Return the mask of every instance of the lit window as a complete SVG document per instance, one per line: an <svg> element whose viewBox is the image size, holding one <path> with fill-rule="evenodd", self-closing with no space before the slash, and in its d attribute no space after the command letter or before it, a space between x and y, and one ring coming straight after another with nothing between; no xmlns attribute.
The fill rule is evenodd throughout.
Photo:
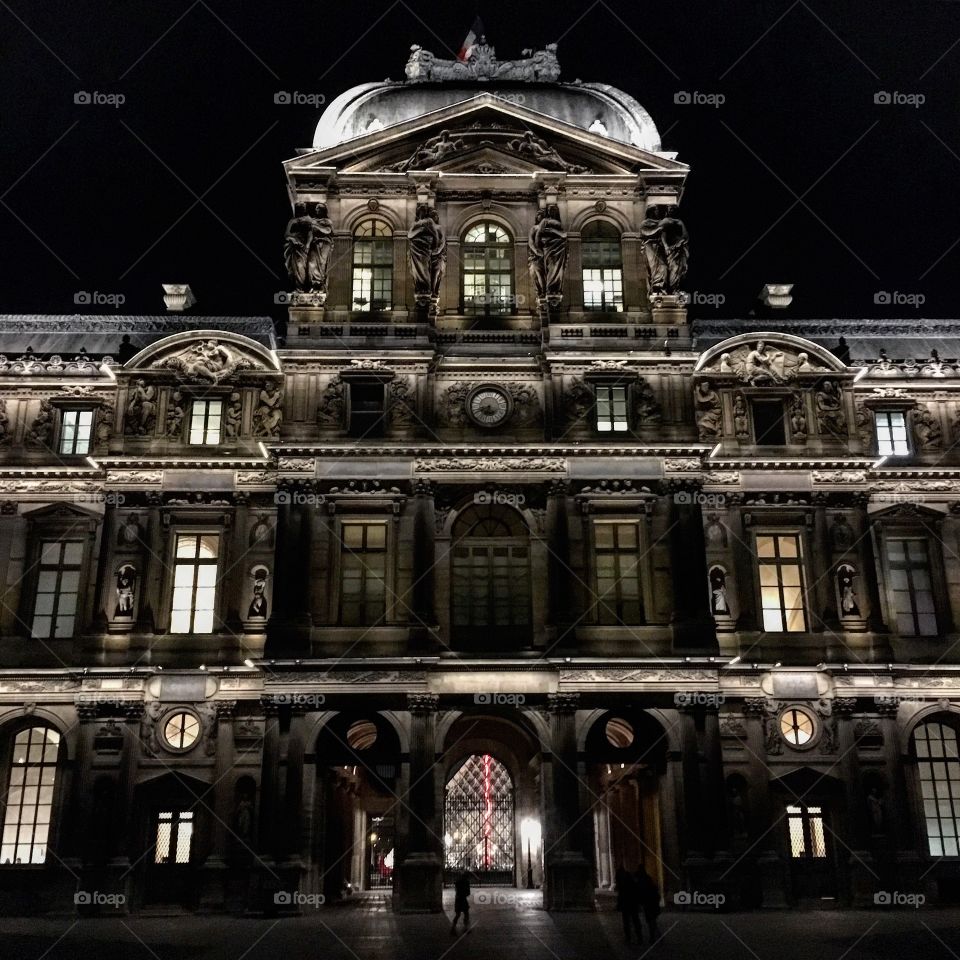
<svg viewBox="0 0 960 960"><path fill-rule="evenodd" d="M386 543L386 524L345 522L342 526L341 536L340 595L341 623L348 626L373 625L382 622L385 615Z"/></svg>
<svg viewBox="0 0 960 960"><path fill-rule="evenodd" d="M192 402L189 438L189 444L194 445L212 445L220 443L223 405L222 400L196 400Z"/></svg>
<svg viewBox="0 0 960 960"><path fill-rule="evenodd" d="M935 721L922 724L915 729L913 736L929 852L933 856L959 856L958 844L960 835L960 763L957 734L953 727Z"/></svg>
<svg viewBox="0 0 960 960"><path fill-rule="evenodd" d="M36 726L18 732L14 739L6 794L4 800L5 810L2 843L0 847L0 864L41 864L45 863L52 813L60 736L58 732L46 727Z"/></svg>
<svg viewBox="0 0 960 960"><path fill-rule="evenodd" d="M893 609L896 618L897 632L903 635L922 636L936 635L937 627L927 541L922 538L887 539L887 553Z"/></svg>
<svg viewBox="0 0 960 960"><path fill-rule="evenodd" d="M910 454L909 444L907 434L905 414L901 411L876 411L875 416L875 422L878 450L878 454L882 456L901 456Z"/></svg>
<svg viewBox="0 0 960 960"><path fill-rule="evenodd" d="M791 853L792 859L823 859L827 857L822 806L788 805L786 809L788 823Z"/></svg>
<svg viewBox="0 0 960 960"><path fill-rule="evenodd" d="M780 727L781 733L785 740L793 746L804 746L810 742L814 733L814 722L812 716L803 710L794 708L786 711L780 716Z"/></svg>
<svg viewBox="0 0 960 960"><path fill-rule="evenodd" d="M159 864L189 864L190 856L193 831L193 811L162 811L157 814L154 863Z"/></svg>
<svg viewBox="0 0 960 960"><path fill-rule="evenodd" d="M42 541L41 546L36 593L31 634L34 638L53 639L73 637L83 554L83 541Z"/></svg>
<svg viewBox="0 0 960 960"><path fill-rule="evenodd" d="M602 221L594 221L585 227L582 234L582 271L584 306L586 310L613 312L623 310L623 279L621 246L619 233L613 225Z"/></svg>
<svg viewBox="0 0 960 960"><path fill-rule="evenodd" d="M602 624L638 624L643 622L643 608L640 575L640 553L639 530L637 523L595 522L595 534L597 577L597 602L598 621Z"/></svg>
<svg viewBox="0 0 960 960"><path fill-rule="evenodd" d="M196 743L200 733L200 723L197 717L191 713L184 711L178 711L168 717L163 727L163 738L166 745L171 749L177 751L187 751Z"/></svg>
<svg viewBox="0 0 960 960"><path fill-rule="evenodd" d="M66 455L85 455L89 453L91 445L94 411L89 409L83 410L65 410L62 414L60 435L59 452Z"/></svg>
<svg viewBox="0 0 960 960"><path fill-rule="evenodd" d="M511 239L504 229L495 223L487 222L472 226L464 236L462 249L463 263L463 297L464 311L468 313L491 314L511 312L513 301L512 279L513 275L512 267L513 247Z"/></svg>
<svg viewBox="0 0 960 960"><path fill-rule="evenodd" d="M197 633L209 633L213 631L217 576L219 536L215 534L179 534L176 538L176 549L171 624L171 631L178 634Z"/></svg>
<svg viewBox="0 0 960 960"><path fill-rule="evenodd" d="M390 310L392 305L393 261L393 248L392 235L389 225L381 219L363 221L354 232L353 249L352 294L352 309L365 312Z"/></svg>
<svg viewBox="0 0 960 960"><path fill-rule="evenodd" d="M627 412L627 388L623 386L596 385L596 422L597 430L601 432L626 432L629 428Z"/></svg>
<svg viewBox="0 0 960 960"><path fill-rule="evenodd" d="M803 632L807 629L803 598L802 544L799 535L759 535L756 540L763 620L763 630L773 632Z"/></svg>

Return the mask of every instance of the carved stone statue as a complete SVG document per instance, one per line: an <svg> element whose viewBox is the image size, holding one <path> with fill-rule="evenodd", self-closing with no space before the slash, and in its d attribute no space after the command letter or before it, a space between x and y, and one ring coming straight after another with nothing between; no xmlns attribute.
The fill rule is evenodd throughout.
<svg viewBox="0 0 960 960"><path fill-rule="evenodd" d="M437 303L446 266L446 238L436 210L432 209L426 203L421 203L416 206L415 220L408 235L409 262L414 283L414 291L418 304Z"/></svg>
<svg viewBox="0 0 960 960"><path fill-rule="evenodd" d="M333 225L327 214L326 205L317 202L309 212L307 204L297 203L294 210L295 215L288 223L285 235L284 257L288 275L297 291L309 293L326 293L328 266L333 246Z"/></svg>
<svg viewBox="0 0 960 960"><path fill-rule="evenodd" d="M721 403L719 395L712 387L709 381L702 381L697 384L694 397L696 412L696 419L700 440L719 439L722 433L722 424Z"/></svg>
<svg viewBox="0 0 960 960"><path fill-rule="evenodd" d="M180 390L174 390L170 395L167 406L165 432L168 439L182 439L183 425L185 417L185 404L183 396Z"/></svg>
<svg viewBox="0 0 960 960"><path fill-rule="evenodd" d="M738 439L743 440L749 439L750 435L749 425L746 402L743 393L738 391L734 398L734 418L735 434Z"/></svg>
<svg viewBox="0 0 960 960"><path fill-rule="evenodd" d="M266 594L266 585L269 572L266 567L260 566L252 570L253 585L252 599L248 609L248 619L266 619L268 614Z"/></svg>
<svg viewBox="0 0 960 960"><path fill-rule="evenodd" d="M854 580L856 573L855 569L849 564L841 564L837 569L837 588L840 604L840 614L842 618L860 617L860 610L857 596L855 591Z"/></svg>
<svg viewBox="0 0 960 960"><path fill-rule="evenodd" d="M842 397L838 385L833 381L825 380L816 392L816 401L818 425L821 433L826 433L838 437L845 436L847 431L846 418L842 408Z"/></svg>
<svg viewBox="0 0 960 960"><path fill-rule="evenodd" d="M9 427L9 416L7 410L7 403L5 398L0 398L0 445L4 445L10 443L12 438Z"/></svg>
<svg viewBox="0 0 960 960"><path fill-rule="evenodd" d="M242 416L242 402L240 393L235 391L231 393L225 410L224 427L225 435L227 439L237 439L240 435Z"/></svg>
<svg viewBox="0 0 960 960"><path fill-rule="evenodd" d="M521 136L507 141L505 145L506 149L530 160L542 166L561 169L572 174L581 174L587 172L588 168L565 160L547 141L527 129Z"/></svg>
<svg viewBox="0 0 960 960"><path fill-rule="evenodd" d="M136 579L136 570L131 564L123 564L116 573L116 604L114 614L114 618L132 618L134 610Z"/></svg>
<svg viewBox="0 0 960 960"><path fill-rule="evenodd" d="M726 588L726 574L723 568L714 566L709 573L711 600L711 610L714 615L730 616L730 610Z"/></svg>
<svg viewBox="0 0 960 960"><path fill-rule="evenodd" d="M568 250L567 233L563 230L558 205L552 204L537 213L534 225L531 229L528 240L528 259L530 274L538 299L547 299L554 302L559 302L563 292L563 282Z"/></svg>
<svg viewBox="0 0 960 960"><path fill-rule="evenodd" d="M464 146L464 140L460 138L451 138L450 130L442 130L440 134L429 139L420 145L408 159L392 165L388 169L398 172L405 172L412 169L417 170L423 170L462 150Z"/></svg>
<svg viewBox="0 0 960 960"><path fill-rule="evenodd" d="M805 442L807 437L806 406L803 395L799 393L795 393L791 399L789 412L791 428L791 439L795 442Z"/></svg>
<svg viewBox="0 0 960 960"><path fill-rule="evenodd" d="M686 274L689 256L688 247L688 233L682 221L675 216L678 210L676 205L654 205L647 207L646 216L640 225L641 245L648 272L649 293L651 297L678 293L679 286Z"/></svg>
<svg viewBox="0 0 960 960"><path fill-rule="evenodd" d="M560 76L560 67L557 57L557 44L552 42L539 51L524 50L522 59L498 62L494 47L488 43L485 37L479 37L468 60L441 60L432 53L415 44L411 46L411 53L405 68L405 74L409 82L490 79L545 82L556 82Z"/></svg>
<svg viewBox="0 0 960 960"><path fill-rule="evenodd" d="M280 388L274 385L268 384L261 389L258 399L258 405L253 412L253 433L256 438L274 438L278 437L282 414L281 402L282 398Z"/></svg>
<svg viewBox="0 0 960 960"><path fill-rule="evenodd" d="M238 355L227 345L215 339L208 339L191 345L178 353L156 361L153 366L160 368L173 369L184 378L214 383L218 383L230 377L239 370L253 366L250 360Z"/></svg>
<svg viewBox="0 0 960 960"><path fill-rule="evenodd" d="M318 424L330 426L342 426L344 407L344 383L338 376L330 380L320 397L317 413Z"/></svg>
<svg viewBox="0 0 960 960"><path fill-rule="evenodd" d="M921 406L916 413L914 419L914 428L919 449L927 450L939 447L942 441L942 429L938 421L926 406Z"/></svg>
<svg viewBox="0 0 960 960"><path fill-rule="evenodd" d="M143 379L138 379L134 385L129 397L125 422L125 434L145 436L153 433L155 427L157 407L155 387L146 383Z"/></svg>
<svg viewBox="0 0 960 960"><path fill-rule="evenodd" d="M52 404L49 400L45 399L41 401L38 413L25 437L28 444L42 446L47 445L51 442L55 412Z"/></svg>

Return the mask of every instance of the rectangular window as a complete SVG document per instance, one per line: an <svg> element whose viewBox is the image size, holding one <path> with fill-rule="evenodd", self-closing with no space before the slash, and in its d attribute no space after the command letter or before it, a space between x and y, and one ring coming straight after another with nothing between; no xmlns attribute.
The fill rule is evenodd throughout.
<svg viewBox="0 0 960 960"><path fill-rule="evenodd" d="M755 442L759 445L772 445L781 446L786 444L786 435L784 415L784 405L782 401L752 401L752 406Z"/></svg>
<svg viewBox="0 0 960 960"><path fill-rule="evenodd" d="M369 626L381 623L385 617L387 548L386 543L387 527L385 523L344 522L341 531L340 580L340 623L346 626Z"/></svg>
<svg viewBox="0 0 960 960"><path fill-rule="evenodd" d="M887 555L892 603L898 634L915 636L931 636L937 634L937 625L932 587L931 571L927 541L922 538L895 538L887 540Z"/></svg>
<svg viewBox="0 0 960 960"><path fill-rule="evenodd" d="M800 806L788 805L786 809L788 822L791 853L792 859L824 859L827 855L823 816L823 809L818 806Z"/></svg>
<svg viewBox="0 0 960 960"><path fill-rule="evenodd" d="M385 389L381 382L369 383L354 382L350 384L350 435L356 437L374 437L382 435L384 428Z"/></svg>
<svg viewBox="0 0 960 960"><path fill-rule="evenodd" d="M59 448L59 453L67 455L85 455L89 453L91 444L94 414L92 409L84 410L66 410L62 412Z"/></svg>
<svg viewBox="0 0 960 960"><path fill-rule="evenodd" d="M760 586L763 630L773 632L805 632L807 628L803 597L804 593L802 543L800 536L795 534L779 534L775 535L757 535L756 548Z"/></svg>
<svg viewBox="0 0 960 960"><path fill-rule="evenodd" d="M643 622L643 604L641 578L639 524L631 522L598 522L594 526L596 552L598 621L602 624L639 624Z"/></svg>
<svg viewBox="0 0 960 960"><path fill-rule="evenodd" d="M36 593L31 634L33 638L54 639L73 637L83 554L83 541L42 541L41 546Z"/></svg>
<svg viewBox="0 0 960 960"><path fill-rule="evenodd" d="M189 444L194 445L214 445L220 443L223 405L223 400L194 400L192 404L189 437Z"/></svg>
<svg viewBox="0 0 960 960"><path fill-rule="evenodd" d="M218 567L219 535L207 533L203 534L177 534L176 540L171 621L171 632L176 634L209 633L213 631Z"/></svg>
<svg viewBox="0 0 960 960"><path fill-rule="evenodd" d="M629 428L627 412L627 387L621 386L596 385L596 424L598 432L626 432Z"/></svg>
<svg viewBox="0 0 960 960"><path fill-rule="evenodd" d="M875 411L875 422L878 452L879 456L901 456L908 455L910 451L907 434L905 413L901 411Z"/></svg>
<svg viewBox="0 0 960 960"><path fill-rule="evenodd" d="M584 307L588 311L619 312L623 310L623 293L622 272L621 268L583 268L583 283Z"/></svg>
<svg viewBox="0 0 960 960"><path fill-rule="evenodd" d="M488 633L485 643L497 646L510 631L526 630L530 622L530 595L529 550L526 545L515 544L504 538L496 538L485 544L465 537L453 550L452 614L454 627L471 628L498 628Z"/></svg>

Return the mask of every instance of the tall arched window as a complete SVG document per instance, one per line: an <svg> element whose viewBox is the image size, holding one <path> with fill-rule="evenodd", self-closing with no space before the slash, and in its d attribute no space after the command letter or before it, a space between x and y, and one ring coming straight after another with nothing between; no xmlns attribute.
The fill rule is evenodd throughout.
<svg viewBox="0 0 960 960"><path fill-rule="evenodd" d="M620 234L614 225L606 221L596 220L585 225L581 235L583 291L585 310L619 312L623 310L623 276Z"/></svg>
<svg viewBox="0 0 960 960"><path fill-rule="evenodd" d="M385 311L392 309L393 251L392 232L389 225L381 219L369 219L360 223L354 231L352 279L352 310L368 312Z"/></svg>
<svg viewBox="0 0 960 960"><path fill-rule="evenodd" d="M4 804L3 833L0 845L0 864L43 864L46 858L53 808L58 756L61 739L60 733L46 726L32 726L18 732L13 738Z"/></svg>
<svg viewBox="0 0 960 960"><path fill-rule="evenodd" d="M471 645L481 643L490 648L509 647L528 640L531 620L529 534L520 512L508 507L490 504L468 506L458 517L453 528L452 589L452 620L454 645Z"/></svg>
<svg viewBox="0 0 960 960"><path fill-rule="evenodd" d="M931 720L916 727L913 733L913 744L916 757L921 799L929 852L931 856L959 856L958 839L960 835L960 759L956 727L941 720Z"/></svg>
<svg viewBox="0 0 960 960"><path fill-rule="evenodd" d="M465 313L482 314L486 315L512 312L513 301L512 241L505 229L493 222L481 222L470 227L464 236L462 248L463 276L463 308Z"/></svg>

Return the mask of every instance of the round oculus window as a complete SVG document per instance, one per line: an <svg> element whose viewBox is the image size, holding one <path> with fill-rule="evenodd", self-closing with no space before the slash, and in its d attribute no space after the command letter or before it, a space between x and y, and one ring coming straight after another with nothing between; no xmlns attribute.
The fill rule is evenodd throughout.
<svg viewBox="0 0 960 960"><path fill-rule="evenodd" d="M165 746L169 749L178 752L184 752L192 748L199 738L201 729L200 720L193 714L187 711L175 711L166 717L163 724L162 735Z"/></svg>
<svg viewBox="0 0 960 960"><path fill-rule="evenodd" d="M790 746L801 747L808 745L813 738L815 731L815 723L812 715L799 708L790 708L782 713L780 717L780 733Z"/></svg>

